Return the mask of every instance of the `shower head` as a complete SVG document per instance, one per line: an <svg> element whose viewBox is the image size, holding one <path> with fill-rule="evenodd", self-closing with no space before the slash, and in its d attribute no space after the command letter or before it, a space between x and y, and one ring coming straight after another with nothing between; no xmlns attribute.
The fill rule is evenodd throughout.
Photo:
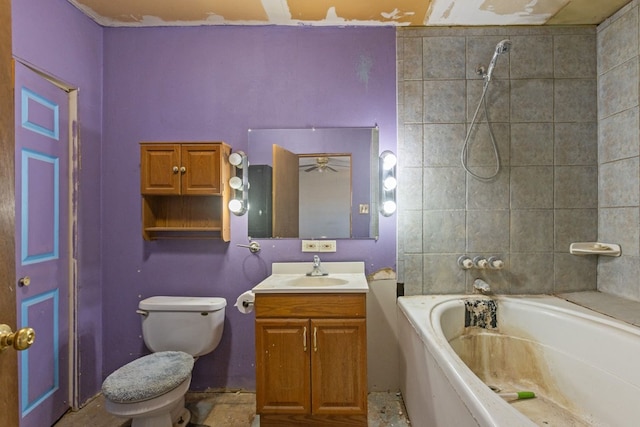
<svg viewBox="0 0 640 427"><path fill-rule="evenodd" d="M490 81L499 55L509 52L511 47L511 41L507 39L501 41L497 44L492 58L490 62L485 76L486 82Z"/></svg>
<svg viewBox="0 0 640 427"><path fill-rule="evenodd" d="M511 41L507 39L501 41L496 45L495 54L497 55L510 52L509 51L511 46Z"/></svg>

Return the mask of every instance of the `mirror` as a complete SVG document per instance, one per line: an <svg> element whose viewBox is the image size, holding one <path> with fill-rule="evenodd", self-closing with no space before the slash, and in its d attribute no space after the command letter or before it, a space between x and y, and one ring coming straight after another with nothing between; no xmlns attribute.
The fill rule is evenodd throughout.
<svg viewBox="0 0 640 427"><path fill-rule="evenodd" d="M260 129L250 129L248 149L250 188L249 192L248 233L250 238L377 238L378 232L377 184L378 170L378 127L357 128Z"/></svg>

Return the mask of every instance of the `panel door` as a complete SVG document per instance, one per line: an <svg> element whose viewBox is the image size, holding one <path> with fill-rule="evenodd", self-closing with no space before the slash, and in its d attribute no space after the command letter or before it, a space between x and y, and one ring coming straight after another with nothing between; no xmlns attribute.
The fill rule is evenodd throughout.
<svg viewBox="0 0 640 427"><path fill-rule="evenodd" d="M30 326L36 330L36 340L30 349L21 352L18 360L20 423L21 427L39 427L52 425L69 407L69 277L68 150L69 144L68 131L69 123L68 94L20 64L16 64L15 111L16 265L17 276L25 279L25 285L18 287L16 295L18 327Z"/></svg>
<svg viewBox="0 0 640 427"><path fill-rule="evenodd" d="M181 186L183 195L215 195L221 193L221 183L220 174L221 154L220 145L210 144L183 144L181 148L181 160L183 169Z"/></svg>
<svg viewBox="0 0 640 427"><path fill-rule="evenodd" d="M366 338L366 319L311 319L312 343L311 363L312 367L312 413L317 415L328 414L366 414L367 407Z"/></svg>
<svg viewBox="0 0 640 427"><path fill-rule="evenodd" d="M181 175L180 168L180 146L176 144L146 144L141 146L141 193L144 195L176 195L180 194L180 179Z"/></svg>
<svg viewBox="0 0 640 427"><path fill-rule="evenodd" d="M256 386L257 414L310 414L310 386L309 321L305 319L256 319Z"/></svg>

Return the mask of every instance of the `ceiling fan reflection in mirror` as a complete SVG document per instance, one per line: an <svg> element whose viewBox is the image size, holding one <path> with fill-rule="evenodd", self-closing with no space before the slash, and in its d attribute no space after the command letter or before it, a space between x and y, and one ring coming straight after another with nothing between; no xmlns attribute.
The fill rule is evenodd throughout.
<svg viewBox="0 0 640 427"><path fill-rule="evenodd" d="M314 171L321 172L327 171L336 172L340 169L349 169L350 165L350 156L346 155L347 156L317 156L313 157L309 156L300 156L300 163L299 167L306 172L310 172Z"/></svg>

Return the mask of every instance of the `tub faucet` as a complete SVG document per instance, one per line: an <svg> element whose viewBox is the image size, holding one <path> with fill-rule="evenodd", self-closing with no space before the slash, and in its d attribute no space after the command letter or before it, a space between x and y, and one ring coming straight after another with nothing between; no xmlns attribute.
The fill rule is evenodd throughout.
<svg viewBox="0 0 640 427"><path fill-rule="evenodd" d="M322 268L320 259L318 255L314 255L313 262L313 270L305 274L308 276L327 276L328 274Z"/></svg>
<svg viewBox="0 0 640 427"><path fill-rule="evenodd" d="M480 278L476 278L473 283L474 292L477 292L483 294L490 292L490 287L488 283L481 279Z"/></svg>

